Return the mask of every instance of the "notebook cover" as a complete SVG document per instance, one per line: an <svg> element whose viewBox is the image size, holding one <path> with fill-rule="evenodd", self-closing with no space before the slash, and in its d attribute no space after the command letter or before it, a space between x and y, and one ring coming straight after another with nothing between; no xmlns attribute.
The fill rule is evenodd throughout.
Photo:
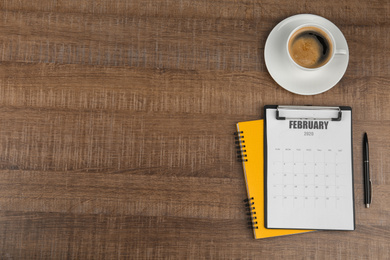
<svg viewBox="0 0 390 260"><path fill-rule="evenodd" d="M264 124L263 120L256 120L254 121L240 122L236 124L237 132L239 134L237 142L240 148L243 170L246 183L246 187L248 200L248 205L250 208L250 212L254 237L256 239L271 237L281 236L300 233L310 232L311 230L272 229L265 228L264 223L264 167L263 144Z"/></svg>

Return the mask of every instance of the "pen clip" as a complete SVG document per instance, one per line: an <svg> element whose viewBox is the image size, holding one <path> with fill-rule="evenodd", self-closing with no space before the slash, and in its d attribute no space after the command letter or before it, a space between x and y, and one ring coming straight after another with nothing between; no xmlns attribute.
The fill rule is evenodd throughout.
<svg viewBox="0 0 390 260"><path fill-rule="evenodd" d="M370 196L369 203L371 204L372 203L373 191L371 179L369 180L370 190Z"/></svg>

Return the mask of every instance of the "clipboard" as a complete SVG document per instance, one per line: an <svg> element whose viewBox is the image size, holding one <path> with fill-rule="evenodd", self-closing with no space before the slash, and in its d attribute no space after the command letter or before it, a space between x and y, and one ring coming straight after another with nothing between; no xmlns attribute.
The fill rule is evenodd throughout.
<svg viewBox="0 0 390 260"><path fill-rule="evenodd" d="M322 106L289 106L267 105L264 109L264 198L265 228L284 229L348 230L355 230L355 219L353 177L352 124L352 108L347 106L328 107Z"/></svg>

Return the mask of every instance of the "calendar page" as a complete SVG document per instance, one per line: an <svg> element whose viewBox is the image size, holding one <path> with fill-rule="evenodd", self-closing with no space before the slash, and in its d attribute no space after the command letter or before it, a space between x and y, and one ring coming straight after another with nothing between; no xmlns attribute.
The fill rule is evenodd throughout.
<svg viewBox="0 0 390 260"><path fill-rule="evenodd" d="M293 109L284 112L285 120L276 120L276 108L266 108L266 216L267 228L300 229L349 230L354 230L354 209L353 186L351 110L342 110L341 121L333 121L329 118L337 117L338 111L325 109L304 111Z"/></svg>

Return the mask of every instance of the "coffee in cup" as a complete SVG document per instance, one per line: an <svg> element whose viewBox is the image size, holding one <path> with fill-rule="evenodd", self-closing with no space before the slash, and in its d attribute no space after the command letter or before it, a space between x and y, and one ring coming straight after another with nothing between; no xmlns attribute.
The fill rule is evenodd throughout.
<svg viewBox="0 0 390 260"><path fill-rule="evenodd" d="M309 69L315 69L319 68L323 66L329 62L333 56L334 52L333 40L329 34L325 30L313 25L308 25L297 29L290 36L288 42L288 51L289 55L294 62L298 65L304 68Z"/></svg>

